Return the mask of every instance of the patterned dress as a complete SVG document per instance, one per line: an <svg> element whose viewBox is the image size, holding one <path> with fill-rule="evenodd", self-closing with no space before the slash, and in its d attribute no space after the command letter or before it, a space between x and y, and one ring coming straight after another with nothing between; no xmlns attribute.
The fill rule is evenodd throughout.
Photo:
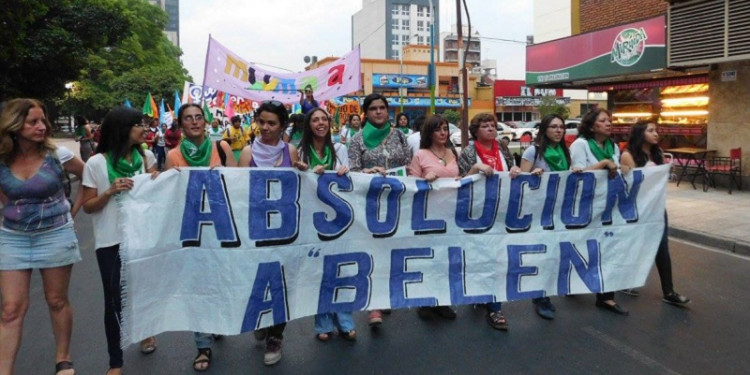
<svg viewBox="0 0 750 375"><path fill-rule="evenodd" d="M357 133L351 140L349 148L349 166L351 171L360 172L365 168L382 167L388 169L405 166L409 164L412 156L411 149L406 141L405 135L400 130L391 129L389 135L376 147L372 149L367 149L362 138L362 132Z"/></svg>

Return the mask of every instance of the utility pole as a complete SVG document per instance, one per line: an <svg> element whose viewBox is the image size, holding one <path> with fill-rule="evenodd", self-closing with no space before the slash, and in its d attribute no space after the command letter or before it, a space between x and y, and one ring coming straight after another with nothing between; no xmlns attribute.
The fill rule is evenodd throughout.
<svg viewBox="0 0 750 375"><path fill-rule="evenodd" d="M461 0L456 0L457 18L458 48L458 61L461 78L461 92L462 96L461 113L461 122L460 126L461 132L461 141L462 147L466 147L468 144L468 81L466 66L464 59L463 34L462 29Z"/></svg>
<svg viewBox="0 0 750 375"><path fill-rule="evenodd" d="M430 109L428 115L435 115L435 105L436 77L436 73L434 57L434 38L435 32L434 28L435 16L435 9L432 0L429 0L430 8L430 63L428 67L428 81L430 92Z"/></svg>

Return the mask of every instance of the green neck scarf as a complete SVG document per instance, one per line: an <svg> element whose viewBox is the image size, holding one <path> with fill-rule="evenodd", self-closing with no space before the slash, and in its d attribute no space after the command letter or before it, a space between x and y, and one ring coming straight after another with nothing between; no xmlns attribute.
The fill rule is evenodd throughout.
<svg viewBox="0 0 750 375"><path fill-rule="evenodd" d="M614 160L614 145L611 139L606 139L604 143L604 148L602 149L598 144L594 138L590 138L588 141L589 146L592 152L599 162L605 159Z"/></svg>
<svg viewBox="0 0 750 375"><path fill-rule="evenodd" d="M180 144L180 152L190 167L204 167L209 166L212 148L212 143L209 138L205 138L203 142L200 146L195 145L193 142L186 138Z"/></svg>
<svg viewBox="0 0 750 375"><path fill-rule="evenodd" d="M123 156L118 160L116 165L112 163L113 157L111 153L108 153L106 159L108 176L110 184L113 183L116 178L128 177L132 177L140 171L143 165L143 159L139 151L131 150L131 162L128 162Z"/></svg>
<svg viewBox="0 0 750 375"><path fill-rule="evenodd" d="M410 130L409 127L398 127L398 129L402 131L405 135L408 134L409 130Z"/></svg>
<svg viewBox="0 0 750 375"><path fill-rule="evenodd" d="M381 128L377 128L368 121L366 121L363 127L362 134L363 141L366 148L370 150L375 148L382 143L383 140L387 137L391 130L391 125L387 122L383 124Z"/></svg>
<svg viewBox="0 0 750 375"><path fill-rule="evenodd" d="M552 171L565 171L569 169L569 164L566 158L562 148L559 143L553 147L551 146L547 146L543 157Z"/></svg>
<svg viewBox="0 0 750 375"><path fill-rule="evenodd" d="M310 145L310 168L313 168L318 165L323 165L326 170L332 170L334 167L333 159L331 149L326 145L323 150L323 158L319 157L318 154L313 145Z"/></svg>

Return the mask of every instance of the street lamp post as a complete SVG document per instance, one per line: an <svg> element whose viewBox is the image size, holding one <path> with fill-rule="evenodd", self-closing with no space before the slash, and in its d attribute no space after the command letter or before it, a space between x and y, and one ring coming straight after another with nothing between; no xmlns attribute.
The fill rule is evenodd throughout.
<svg viewBox="0 0 750 375"><path fill-rule="evenodd" d="M430 8L430 64L428 67L428 81L430 92L430 108L429 115L435 114L435 84L436 78L434 55L434 15L435 11L432 0L429 0Z"/></svg>
<svg viewBox="0 0 750 375"><path fill-rule="evenodd" d="M403 76L403 62L404 46L403 42L401 46L400 59L400 64L399 87L399 97L400 107L400 111L402 114L404 110L403 99L404 83ZM410 43L412 38L419 35L417 34L412 34L408 39L407 43Z"/></svg>

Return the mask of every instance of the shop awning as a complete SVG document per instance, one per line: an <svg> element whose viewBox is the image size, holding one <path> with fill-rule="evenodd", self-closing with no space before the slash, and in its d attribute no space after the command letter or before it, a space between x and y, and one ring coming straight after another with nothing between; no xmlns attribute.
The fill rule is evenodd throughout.
<svg viewBox="0 0 750 375"><path fill-rule="evenodd" d="M641 81L616 83L590 86L588 86L588 90L592 92L599 92L617 90L647 88L688 85L708 83L708 75L698 75L696 76L691 76L675 77L660 79L656 79Z"/></svg>

